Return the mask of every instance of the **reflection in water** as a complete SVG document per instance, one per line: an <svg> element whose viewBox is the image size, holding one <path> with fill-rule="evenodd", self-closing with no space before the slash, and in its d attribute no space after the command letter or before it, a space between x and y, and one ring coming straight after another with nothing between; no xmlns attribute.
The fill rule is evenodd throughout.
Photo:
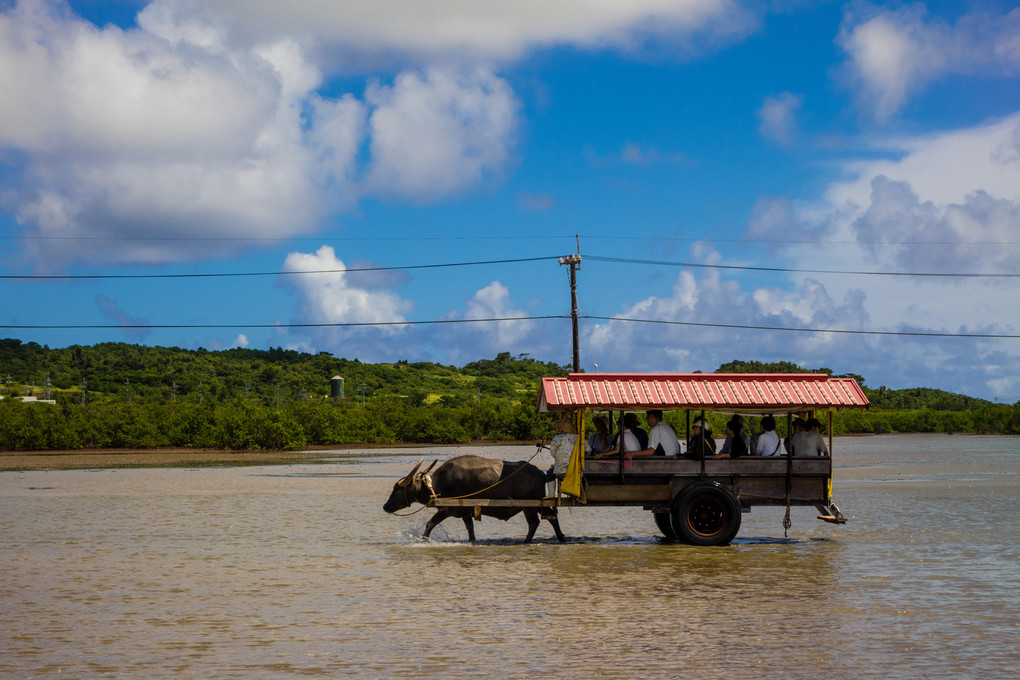
<svg viewBox="0 0 1020 680"><path fill-rule="evenodd" d="M659 538L649 514L633 508L565 509L560 520L570 540L561 546L544 523L534 544L521 544L527 526L520 515L506 523L486 517L477 527L479 542L469 545L462 524L448 520L427 544L418 539L431 510L403 519L383 514L381 504L417 453L395 451L340 464L270 468L20 473L0 474L0 513L5 523L4 549L0 552L0 676L271 678L302 676L385 678L456 677L524 678L529 677L634 678L785 676L795 678L1006 677L1017 663L1019 525L1013 502L1020 485L1020 439L958 436L870 438L837 442L837 500L851 519L843 528L817 522L809 508L795 508L789 538L783 538L781 508L757 508L745 518L739 538L725 549L670 545ZM483 449L483 455L518 459L530 457L531 447Z"/></svg>

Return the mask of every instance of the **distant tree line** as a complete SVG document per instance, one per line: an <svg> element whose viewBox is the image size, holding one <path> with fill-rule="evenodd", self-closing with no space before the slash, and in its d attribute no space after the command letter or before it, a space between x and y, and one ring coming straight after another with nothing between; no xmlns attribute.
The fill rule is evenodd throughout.
<svg viewBox="0 0 1020 680"><path fill-rule="evenodd" d="M361 403L316 401L287 403L279 408L252 401L242 401L226 404L109 403L44 405L8 400L0 401L0 450L15 451L96 448L193 448L247 450L291 450L313 445L335 445L400 443L457 444L473 441L516 441L552 437L551 419L535 412L534 405L483 399L470 408L435 405L411 406L382 399Z"/></svg>
<svg viewBox="0 0 1020 680"><path fill-rule="evenodd" d="M55 349L8 339L0 341L0 397L0 450L7 451L178 447L245 450L285 450L313 446L403 443L455 444L473 441L525 441L549 439L553 433L553 415L535 413L540 377L567 375L567 367L505 352L490 360L475 361L460 368L426 362L375 364L283 349L206 351L111 343ZM1020 434L1020 403L1009 406L930 389L892 390L867 388L862 377L855 376L872 402L871 410L838 413L833 424L835 433L936 432L983 432ZM831 373L828 369L808 370L787 362L771 363L733 361L718 368L718 372ZM329 379L336 374L345 378L345 398L328 400ZM47 397L57 405L25 403L13 397L29 395ZM671 413L666 419L683 430L683 414ZM725 418L715 413L713 424L720 433Z"/></svg>
<svg viewBox="0 0 1020 680"><path fill-rule="evenodd" d="M930 388L889 389L884 386L874 389L867 386L864 377L854 373L836 374L829 368L806 369L789 362L764 363L756 361L747 362L736 360L719 366L717 373L823 373L831 376L852 378L856 380L869 400L870 407L867 411L851 410L835 413L833 424L834 434L966 432L1009 434L1020 434L1020 401L1012 405L999 404L990 401ZM780 431L784 426L782 419L777 418Z"/></svg>

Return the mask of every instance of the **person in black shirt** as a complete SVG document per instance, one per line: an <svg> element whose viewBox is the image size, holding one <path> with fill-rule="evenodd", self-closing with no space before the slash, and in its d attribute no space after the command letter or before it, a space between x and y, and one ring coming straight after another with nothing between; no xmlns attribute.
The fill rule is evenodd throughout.
<svg viewBox="0 0 1020 680"><path fill-rule="evenodd" d="M745 435L742 431L742 423L734 417L727 424L726 429L727 435L730 440L730 448L728 452L718 454L713 457L719 459L728 458L737 458L749 455L748 443Z"/></svg>

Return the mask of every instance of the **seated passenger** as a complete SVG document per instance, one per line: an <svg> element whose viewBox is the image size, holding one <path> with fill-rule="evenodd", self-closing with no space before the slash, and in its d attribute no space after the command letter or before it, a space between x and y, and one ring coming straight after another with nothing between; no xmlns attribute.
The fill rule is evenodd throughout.
<svg viewBox="0 0 1020 680"><path fill-rule="evenodd" d="M621 432L616 437L613 447L606 451L594 455L594 458L599 459L619 455L621 452L621 442L624 455L628 452L641 450L643 447L641 441L638 437L628 426L628 422L636 423L636 418L630 419L625 416L620 419Z"/></svg>
<svg viewBox="0 0 1020 680"><path fill-rule="evenodd" d="M788 434L786 438L784 438L784 445L787 454L792 455L793 449L792 441L798 432L803 432L806 428L806 421L802 418L798 417L792 421L792 432Z"/></svg>
<svg viewBox="0 0 1020 680"><path fill-rule="evenodd" d="M680 444L674 429L662 420L662 410L648 410L646 414L646 419L650 429L648 443L645 449L625 453L625 459L631 459L637 456L648 456L657 455L675 459L680 455Z"/></svg>
<svg viewBox="0 0 1020 680"><path fill-rule="evenodd" d="M648 444L648 434L639 425L637 415L633 413L628 413L624 415L623 420L625 427L631 431L637 438L641 449L647 448Z"/></svg>
<svg viewBox="0 0 1020 680"><path fill-rule="evenodd" d="M807 421L807 428L812 432L816 434L818 438L818 445L819 455L826 456L830 455L824 438L820 433L821 424L819 420L815 418L812 418Z"/></svg>
<svg viewBox="0 0 1020 680"><path fill-rule="evenodd" d="M554 462L552 472L555 477L562 479L566 472L568 464L576 443L578 436L576 429L574 413L569 410L561 413L556 429L557 433L549 443L549 450Z"/></svg>
<svg viewBox="0 0 1020 680"><path fill-rule="evenodd" d="M700 460L711 457L715 454L716 448L716 444L711 435L711 426L704 418L698 418L692 424L692 435L689 441L684 457L693 460Z"/></svg>
<svg viewBox="0 0 1020 680"><path fill-rule="evenodd" d="M733 431L734 433L739 432L739 436L743 441L742 453L732 457L737 457L744 455L751 451L750 437L747 433L743 431L744 419L742 415L736 414L727 425L727 436L722 447L719 452L720 455L726 454L730 454L733 446L733 437L730 433L729 425L732 423L737 426Z"/></svg>
<svg viewBox="0 0 1020 680"><path fill-rule="evenodd" d="M776 423L774 417L770 415L762 418L760 425L761 432L758 437L756 442L756 446L753 453L759 456L777 456L782 454L782 445L778 435L775 431L776 427Z"/></svg>
<svg viewBox="0 0 1020 680"><path fill-rule="evenodd" d="M747 435L743 431L743 425L738 419L734 418L729 421L726 426L727 435L730 442L730 447L728 451L722 452L712 457L716 459L737 458L749 455L749 447Z"/></svg>
<svg viewBox="0 0 1020 680"><path fill-rule="evenodd" d="M586 439L586 447L592 454L605 452L612 448L612 438L608 430L608 424L605 417L600 416L593 419L595 431Z"/></svg>
<svg viewBox="0 0 1020 680"><path fill-rule="evenodd" d="M828 456L829 452L820 431L821 423L816 418L812 418L806 421L806 430L794 434L791 443L793 451L792 455L801 456Z"/></svg>

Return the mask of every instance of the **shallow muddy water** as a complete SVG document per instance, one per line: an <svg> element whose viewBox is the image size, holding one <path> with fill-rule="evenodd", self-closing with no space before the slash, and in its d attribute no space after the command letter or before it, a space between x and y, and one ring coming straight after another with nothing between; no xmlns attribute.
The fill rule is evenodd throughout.
<svg viewBox="0 0 1020 680"><path fill-rule="evenodd" d="M897 436L837 439L835 499L851 521L839 527L819 522L811 508L793 508L790 536L783 537L782 508L754 508L729 548L700 548L662 543L650 515L636 508L564 509L560 522L570 541L559 545L545 523L530 546L520 542L526 532L524 517L475 523L479 542L468 544L462 522L451 519L437 528L429 544L417 540L431 511L396 518L380 510L393 484L419 457L411 450L325 452L318 464L272 467L0 473L0 515L4 528L0 563L0 678L281 678L292 677L429 678L717 678L783 676L793 678L1014 677L1020 657L1020 511L1020 437ZM465 452L516 460L530 458L534 447L450 447L420 451L441 460Z"/></svg>

